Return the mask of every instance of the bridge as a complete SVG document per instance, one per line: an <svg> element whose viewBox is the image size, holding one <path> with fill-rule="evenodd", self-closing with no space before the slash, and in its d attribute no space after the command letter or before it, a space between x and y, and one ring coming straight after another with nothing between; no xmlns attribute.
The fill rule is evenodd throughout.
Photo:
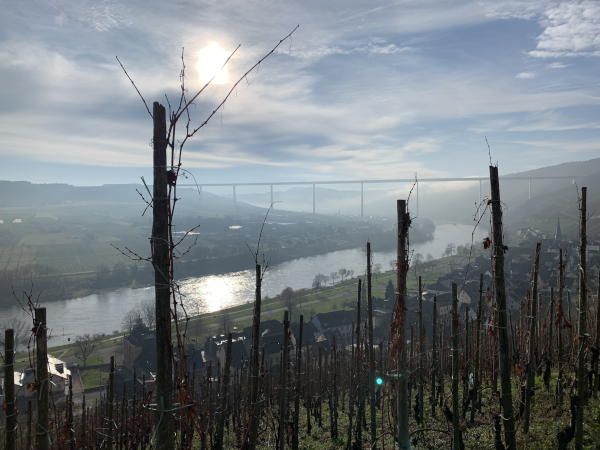
<svg viewBox="0 0 600 450"><path fill-rule="evenodd" d="M415 183L416 201L416 214L419 215L419 184L431 182L479 182L479 202L481 202L482 194L482 181L489 181L489 177L459 177L457 178L416 178L394 179L346 180L324 181L312 181L264 182L228 183L178 184L178 186L187 187L197 187L202 191L203 187L232 187L233 198L234 206L236 203L236 187L241 186L270 186L271 203L273 203L273 186L289 186L312 185L313 189L313 214L316 214L316 185L323 185L349 184L356 185L360 184L361 192L361 217L364 217L364 184L397 184ZM586 177L582 175L576 175L572 176L500 176L500 180L517 180L528 181L528 198L531 199L531 192L532 180L574 180Z"/></svg>

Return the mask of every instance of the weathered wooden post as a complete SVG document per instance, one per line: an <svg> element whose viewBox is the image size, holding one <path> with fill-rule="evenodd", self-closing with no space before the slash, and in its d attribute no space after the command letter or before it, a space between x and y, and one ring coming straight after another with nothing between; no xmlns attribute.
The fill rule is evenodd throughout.
<svg viewBox="0 0 600 450"><path fill-rule="evenodd" d="M299 429L300 407L301 374L302 354L303 324L303 315L300 315L300 323L299 336L296 342L296 385L294 403L294 424L292 444L293 450L298 450L299 444Z"/></svg>
<svg viewBox="0 0 600 450"><path fill-rule="evenodd" d="M550 389L550 381L551 369L553 361L553 322L554 300L554 287L551 287L550 298L550 305L548 325L548 352L547 356L546 367L544 375L544 381L547 391L551 390Z"/></svg>
<svg viewBox="0 0 600 450"><path fill-rule="evenodd" d="M418 309L419 307L418 316L419 320L418 337L418 344L417 349L419 352L419 384L418 389L419 407L418 416L420 425L423 426L424 414L423 392L424 380L424 360L426 348L424 341L424 332L422 316L422 280L420 275L418 278Z"/></svg>
<svg viewBox="0 0 600 450"><path fill-rule="evenodd" d="M36 432L36 450L48 450L50 442L49 433L49 383L47 345L47 335L46 308L36 308L35 313L34 326L36 341L37 358L36 365L36 372L39 393L38 396Z"/></svg>
<svg viewBox="0 0 600 450"><path fill-rule="evenodd" d="M461 436L459 410L458 381L459 379L459 337L458 333L459 323L458 302L457 295L457 284L452 282L452 367L452 403L453 425L453 450L461 450Z"/></svg>
<svg viewBox="0 0 600 450"><path fill-rule="evenodd" d="M280 396L279 415L280 413L279 424L279 437L278 450L284 450L285 447L287 426L287 390L288 370L289 348L289 313L286 309L284 312L284 318L283 323L284 327L283 344L283 356L281 362L281 375Z"/></svg>
<svg viewBox="0 0 600 450"><path fill-rule="evenodd" d="M558 284L556 317L557 333L557 349L558 367L557 390L557 404L562 406L563 400L563 340L562 338L563 332L562 328L564 316L563 303L564 275L564 269L562 249L559 249L559 273Z"/></svg>
<svg viewBox="0 0 600 450"><path fill-rule="evenodd" d="M596 331L595 348L600 350L600 270L598 276L597 286L596 317ZM598 372L599 366L599 358L597 354L596 356L594 367L595 376L594 380L593 395L594 399L598 398L598 391L600 387L600 373Z"/></svg>
<svg viewBox="0 0 600 450"><path fill-rule="evenodd" d="M435 418L436 397L435 393L436 387L437 359L437 351L436 347L437 343L437 338L436 334L437 328L437 298L435 295L433 299L432 320L432 351L431 374L431 410L432 418Z"/></svg>
<svg viewBox="0 0 600 450"><path fill-rule="evenodd" d="M68 417L69 439L69 449L74 450L75 449L74 428L74 411L73 392L72 377L70 374L68 378L69 384L68 407Z"/></svg>
<svg viewBox="0 0 600 450"><path fill-rule="evenodd" d="M375 368L374 351L372 306L371 255L371 243L367 241L367 290L368 336L368 343L369 347L368 351L369 373L369 378L368 382L370 397L370 420L371 442L371 446L375 446L376 432L376 412L375 405L376 401L375 396Z"/></svg>
<svg viewBox="0 0 600 450"><path fill-rule="evenodd" d="M113 420L114 410L115 388L115 365L114 356L110 356L110 361L109 385L108 392L108 415L107 432L107 436L108 440L107 445L108 450L112 450L114 437L113 438L114 428L114 424Z"/></svg>
<svg viewBox="0 0 600 450"><path fill-rule="evenodd" d="M479 294L478 309L476 323L476 338L474 379L473 388L473 406L471 410L471 414L470 421L473 422L474 418L475 409L481 410L481 399L480 392L481 374L482 354L483 346L481 342L481 329L483 309L483 275L481 272L479 282Z"/></svg>
<svg viewBox="0 0 600 450"><path fill-rule="evenodd" d="M260 416L259 411L258 393L259 389L259 369L260 347L261 294L261 289L262 277L260 264L256 264L255 270L256 282L255 301L253 315L253 329L251 353L251 366L250 375L251 379L250 408L250 434L248 442L244 444L244 448L247 444L249 450L254 450L256 446Z"/></svg>
<svg viewBox="0 0 600 450"><path fill-rule="evenodd" d="M506 311L506 296L504 276L504 253L507 249L503 242L502 213L498 172L498 167L490 166L491 199L492 209L493 241L493 270L498 312L498 326L500 371L502 403L506 450L516 450L516 445L510 372L511 371L509 349L507 316Z"/></svg>
<svg viewBox="0 0 600 450"><path fill-rule="evenodd" d="M157 427L155 434L156 440L156 450L174 450L174 417L172 413L173 374L170 297L171 287L169 255L171 244L169 238L169 201L167 193L168 178L167 171L167 162L166 117L165 108L157 102L153 102L153 173L154 177L152 202L153 208L153 224L151 240L155 287L156 317L157 375L156 377Z"/></svg>
<svg viewBox="0 0 600 450"><path fill-rule="evenodd" d="M227 411L228 395L228 391L230 376L230 371L232 359L232 333L229 331L227 341L226 348L225 365L223 373L223 382L221 386L221 401L219 407L218 425L215 440L215 450L223 450L224 424Z"/></svg>
<svg viewBox="0 0 600 450"><path fill-rule="evenodd" d="M398 244L397 249L397 289L395 306L390 329L393 341L391 348L397 364L397 402L398 446L399 450L410 450L408 394L407 386L406 343L405 327L406 319L407 274L408 270L408 233L410 218L406 208L406 200L397 200L397 207Z"/></svg>
<svg viewBox="0 0 600 450"><path fill-rule="evenodd" d="M529 344L529 357L526 372L525 412L524 423L524 433L527 434L529 430L530 417L531 411L531 394L534 386L535 378L535 367L536 363L534 354L534 350L536 346L536 322L537 306L536 302L537 298L539 262L541 247L541 243L537 243L532 274L531 317Z"/></svg>
<svg viewBox="0 0 600 450"><path fill-rule="evenodd" d="M16 450L16 426L17 420L15 402L14 375L14 329L5 329L5 341L4 346L5 348L4 363L5 380L4 385L5 389L4 396L6 440L5 440L6 450Z"/></svg>
<svg viewBox="0 0 600 450"><path fill-rule="evenodd" d="M586 259L587 237L586 233L587 209L586 205L587 197L587 187L581 187L580 220L579 267L579 316L578 339L577 338L578 347L577 397L578 395L575 431L575 446L576 450L582 450L583 430L583 407L587 404L586 393L587 382L586 375L586 362L585 357L588 336L586 327L587 307L587 264Z"/></svg>

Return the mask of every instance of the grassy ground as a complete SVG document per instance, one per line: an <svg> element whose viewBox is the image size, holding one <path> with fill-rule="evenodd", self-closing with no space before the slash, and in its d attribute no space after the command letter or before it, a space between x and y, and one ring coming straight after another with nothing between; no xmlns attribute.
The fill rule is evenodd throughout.
<svg viewBox="0 0 600 450"><path fill-rule="evenodd" d="M105 386L109 376L109 372L101 372L92 368L91 370L82 370L80 373L83 381L84 389L90 389L98 387L101 385Z"/></svg>
<svg viewBox="0 0 600 450"><path fill-rule="evenodd" d="M529 433L524 435L522 421L516 421L517 439L517 448L527 450L548 450L557 448L557 434L570 423L570 414L568 410L568 398L561 407L556 405L554 393L554 384L551 384L551 393L546 392L542 384L542 380L539 376L536 380L536 398L533 405ZM306 408L301 407L300 420L300 450L329 450L346 448L348 432L348 405L338 407L338 439L332 439L330 431L330 411L328 401L323 401L322 427L319 427L315 418L311 418L312 426L311 435L307 434ZM432 450L452 448L452 424L447 421L440 408L436 407L436 415L432 417L430 405L426 400L423 427L417 426L411 410L409 425L413 450ZM474 422L469 421L470 409L467 413L467 420L461 420L461 427L466 450L477 449L493 449L495 433L493 417L499 413L497 397L488 389L484 393L482 413L476 412ZM584 426L584 449L600 449L600 400L590 399L589 406L585 407ZM377 426L378 448L395 449L395 444L392 436L381 434L382 409L377 408ZM385 393L382 401L383 417L386 431L392 430L394 420L391 413L390 397ZM276 436L276 427L268 428L262 433L261 449L275 448ZM371 438L368 426L363 428L363 448L367 448ZM232 428L226 438L227 448L235 448L235 436ZM446 383L445 403L451 407L450 384ZM367 401L365 417L369 423L370 413ZM567 448L574 449L574 440ZM429 394L426 389L424 397L428 400Z"/></svg>

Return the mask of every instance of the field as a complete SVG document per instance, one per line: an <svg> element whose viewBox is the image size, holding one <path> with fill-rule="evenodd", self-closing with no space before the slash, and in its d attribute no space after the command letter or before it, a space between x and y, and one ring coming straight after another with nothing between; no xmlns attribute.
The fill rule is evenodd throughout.
<svg viewBox="0 0 600 450"><path fill-rule="evenodd" d="M110 244L121 247L126 245L134 251L147 251L147 231L140 226L134 227L133 221L125 221L122 214L134 215L135 207L125 211L122 204L103 204L82 202L57 205L48 205L8 208L0 208L0 274L10 271L25 271L34 269L42 275L62 275L91 272L95 272L103 265L111 269L116 263L132 263Z"/></svg>

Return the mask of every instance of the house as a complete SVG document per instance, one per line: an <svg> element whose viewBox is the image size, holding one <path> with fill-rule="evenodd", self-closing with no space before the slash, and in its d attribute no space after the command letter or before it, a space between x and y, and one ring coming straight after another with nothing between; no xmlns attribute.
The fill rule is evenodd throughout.
<svg viewBox="0 0 600 450"><path fill-rule="evenodd" d="M320 313L315 315L311 321L315 328L313 332L314 339L318 340L320 335L324 335L329 341L335 335L340 344L347 345L351 342L352 332L353 334L352 325L355 320L356 314L352 311L341 310L325 313Z"/></svg>
<svg viewBox="0 0 600 450"><path fill-rule="evenodd" d="M123 364L125 368L131 370L136 369L145 374L149 378L155 376L157 363L156 356L156 333L148 328L142 323L138 323L130 333L129 335L124 338L124 357Z"/></svg>
<svg viewBox="0 0 600 450"><path fill-rule="evenodd" d="M232 341L232 352L231 356L232 360L231 365L231 370L240 369L242 365L244 360L249 360L249 356L246 349L245 343L242 337ZM217 353L217 355L220 365L223 369L225 366L226 352L227 342L220 344Z"/></svg>

